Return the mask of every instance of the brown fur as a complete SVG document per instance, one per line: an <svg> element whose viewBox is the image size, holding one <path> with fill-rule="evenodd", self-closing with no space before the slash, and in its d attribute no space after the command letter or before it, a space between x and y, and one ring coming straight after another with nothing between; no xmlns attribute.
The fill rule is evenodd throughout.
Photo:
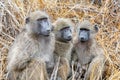
<svg viewBox="0 0 120 80"><path fill-rule="evenodd" d="M10 80L14 80L20 76L25 76L25 75L21 73L25 73L24 71L28 70L28 75L26 75L26 76L30 75L31 71L35 70L35 72L31 79L28 80L40 80L38 79L34 78L39 76L38 74L41 74L41 72L38 73L37 70L38 69L39 71L39 69L45 71L45 68L44 67L46 66L47 69L52 68L53 68L54 64L53 55L55 40L54 34L52 33L49 34L51 35L47 37L41 36L43 35L38 35L32 34L31 29L28 27L33 26L31 27L37 26L31 21L34 21L39 18L44 17L50 18L48 16L48 15L43 12L39 11L36 11L32 13L28 16L30 19L30 23L25 25L25 27L21 33L19 34L9 51L8 56L8 64L7 68L8 72L8 79ZM34 68L34 65L38 65L37 69L35 69ZM47 63L47 64L41 66L41 64L44 64L44 62ZM47 72L44 72L45 74L42 75L46 76L46 73ZM14 75L15 76L15 79L13 79L14 77L11 77ZM23 80L25 79L16 79L18 80ZM42 79L41 77L42 80L46 80L46 78ZM35 63L32 62L35 61ZM31 67L28 66L31 65ZM42 60L43 62L41 62ZM42 67L43 69L41 69ZM15 74L13 74L14 72Z"/></svg>
<svg viewBox="0 0 120 80"><path fill-rule="evenodd" d="M83 80L97 80L101 79L102 75L102 72L104 68L103 66L104 64L104 57L102 48L100 48L96 42L95 37L96 32L93 26L89 21L86 20L82 22L80 23L82 24L78 24L78 30L80 30L80 28L85 28L90 30L91 31L90 33L90 37L89 41L85 42L86 43L81 43L79 40L79 38L77 41L74 48L75 48L75 53L72 55L75 56L73 59L73 60L77 60L78 58L78 63L79 61L81 67L84 66L86 66L87 71L86 71L85 75L85 79ZM77 57L77 59L74 59L75 58Z"/></svg>
<svg viewBox="0 0 120 80"><path fill-rule="evenodd" d="M72 23L70 19L66 18L67 19L63 18L58 18L53 24L54 28L56 32L65 27L69 27L68 26L73 29L70 30L75 30L73 28L74 24Z"/></svg>
<svg viewBox="0 0 120 80"><path fill-rule="evenodd" d="M58 76L57 80L61 79L62 80L66 80L68 75L70 71L69 60L70 62L71 56L71 51L73 46L72 41L70 41L66 43L60 41L56 39L55 44L55 59L57 64L57 60L59 56L60 58L60 63L58 72ZM59 30L64 28L65 27L71 26L70 27L73 33L73 26L74 26L72 22L68 19L62 18L61 18L57 20L57 22L56 20L54 24L55 30L55 32L59 31Z"/></svg>

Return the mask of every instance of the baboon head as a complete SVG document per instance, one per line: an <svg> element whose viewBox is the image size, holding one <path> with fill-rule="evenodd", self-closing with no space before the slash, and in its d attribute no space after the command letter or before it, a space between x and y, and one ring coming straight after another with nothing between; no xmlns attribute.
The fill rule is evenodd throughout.
<svg viewBox="0 0 120 80"><path fill-rule="evenodd" d="M68 19L63 18L59 18L59 19L55 21L53 25L54 27L55 35L57 40L64 42L68 42L72 40L73 32L73 28L74 26L72 22Z"/></svg>
<svg viewBox="0 0 120 80"><path fill-rule="evenodd" d="M52 28L51 21L50 23L49 17L45 12L39 11L34 11L36 12L32 12L26 19L26 28L28 32L29 33L30 33L38 35L49 36Z"/></svg>
<svg viewBox="0 0 120 80"><path fill-rule="evenodd" d="M98 28L97 25L93 25L87 20L85 20L79 24L78 27L78 36L79 34L78 38L81 42L85 42L89 41L89 40L94 38L95 34L98 32Z"/></svg>

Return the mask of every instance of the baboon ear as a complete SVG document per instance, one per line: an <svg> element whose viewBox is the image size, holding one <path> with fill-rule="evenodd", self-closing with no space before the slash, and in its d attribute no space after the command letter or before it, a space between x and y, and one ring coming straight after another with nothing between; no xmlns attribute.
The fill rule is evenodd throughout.
<svg viewBox="0 0 120 80"><path fill-rule="evenodd" d="M26 24L30 22L30 17L27 17L25 20L25 22Z"/></svg>
<svg viewBox="0 0 120 80"><path fill-rule="evenodd" d="M96 25L95 23L94 28L95 32L97 33L99 30L97 23Z"/></svg>

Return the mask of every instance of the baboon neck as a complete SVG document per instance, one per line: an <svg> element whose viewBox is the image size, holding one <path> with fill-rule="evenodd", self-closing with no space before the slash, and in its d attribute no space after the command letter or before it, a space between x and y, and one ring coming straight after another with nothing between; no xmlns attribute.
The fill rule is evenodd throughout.
<svg viewBox="0 0 120 80"><path fill-rule="evenodd" d="M71 41L67 42L63 42L56 40L56 44L67 45L71 45Z"/></svg>
<svg viewBox="0 0 120 80"><path fill-rule="evenodd" d="M71 50L72 43L71 42L67 43L59 42L61 41L56 41L55 44L55 53L60 55L62 57L63 55L64 57L66 53L67 54L69 50L70 48Z"/></svg>
<svg viewBox="0 0 120 80"><path fill-rule="evenodd" d="M34 33L28 33L28 35L31 39L39 41L42 39L43 41L43 39L48 40L50 38L51 34L48 36L39 35Z"/></svg>
<svg viewBox="0 0 120 80"><path fill-rule="evenodd" d="M56 41L66 44L70 43L72 41L68 41L60 38L56 38Z"/></svg>

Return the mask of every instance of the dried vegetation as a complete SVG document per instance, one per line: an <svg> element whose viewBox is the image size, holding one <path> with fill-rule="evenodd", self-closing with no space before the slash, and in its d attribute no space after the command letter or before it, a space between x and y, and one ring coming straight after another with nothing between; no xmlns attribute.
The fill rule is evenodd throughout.
<svg viewBox="0 0 120 80"><path fill-rule="evenodd" d="M94 5L91 4L89 0L0 0L0 80L4 80L5 76L6 65L7 55L8 50L10 45L14 40L16 36L20 31L24 23L24 21L26 17L31 11L38 10L44 10L51 16L51 20L53 21L57 19L59 17L65 17L70 18L76 23L79 21L83 20L85 18L89 19L92 23L96 23L99 24L100 28L100 32L99 32L97 37L96 38L99 44L100 45L101 45L104 50L107 61L107 70L106 70L104 75L106 78L106 80L120 80L120 0L102 0L102 6Z"/></svg>

